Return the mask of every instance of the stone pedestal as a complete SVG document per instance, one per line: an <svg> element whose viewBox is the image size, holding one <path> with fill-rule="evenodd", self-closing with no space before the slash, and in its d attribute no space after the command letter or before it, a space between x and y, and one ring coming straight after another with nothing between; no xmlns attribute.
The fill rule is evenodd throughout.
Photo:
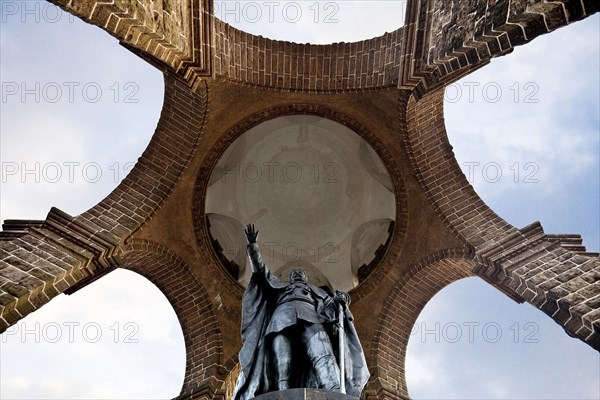
<svg viewBox="0 0 600 400"><path fill-rule="evenodd" d="M355 397L345 394L317 389L292 389L267 393L254 397L255 400L356 400Z"/></svg>

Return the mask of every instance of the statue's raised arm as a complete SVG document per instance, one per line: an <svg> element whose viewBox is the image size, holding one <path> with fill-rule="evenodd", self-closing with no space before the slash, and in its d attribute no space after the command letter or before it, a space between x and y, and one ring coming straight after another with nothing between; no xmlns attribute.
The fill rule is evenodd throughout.
<svg viewBox="0 0 600 400"><path fill-rule="evenodd" d="M263 261L261 256L259 247L257 243L257 239L259 231L255 229L254 224L248 224L245 230L245 233L248 241L247 250L248 257L252 268L252 272L255 273L261 272L261 273L265 272L266 267Z"/></svg>

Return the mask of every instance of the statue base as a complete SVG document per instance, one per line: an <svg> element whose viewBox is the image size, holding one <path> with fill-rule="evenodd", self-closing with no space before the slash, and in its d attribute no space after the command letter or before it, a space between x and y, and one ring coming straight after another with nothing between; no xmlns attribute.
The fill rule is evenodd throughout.
<svg viewBox="0 0 600 400"><path fill-rule="evenodd" d="M355 397L337 392L333 392L324 390L308 388L301 388L299 389L291 389L271 392L254 397L255 400L356 400Z"/></svg>

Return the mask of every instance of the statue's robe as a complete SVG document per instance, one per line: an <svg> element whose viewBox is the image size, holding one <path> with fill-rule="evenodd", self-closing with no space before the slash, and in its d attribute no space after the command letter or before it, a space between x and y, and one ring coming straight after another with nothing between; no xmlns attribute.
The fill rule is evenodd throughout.
<svg viewBox="0 0 600 400"><path fill-rule="evenodd" d="M249 244L247 250L254 272L243 296L242 313L242 326L241 331L243 343L239 358L241 368L233 398L235 400L246 400L267 392L275 390L275 383L271 379L273 375L269 370L270 358L270 336L267 331L272 329L271 319L277 306L276 301L291 284L287 282L282 282L270 272L262 260L257 244ZM346 305L344 309L345 357L345 373L346 393L358 399L369 377L364 354L353 324L353 317ZM332 334L333 327L337 322L337 307L332 297L326 291L315 286L307 284L312 296L316 303L316 313L320 322L326 327L336 354L338 339L337 334ZM317 387L316 379L310 368L295 368L294 372L299 382L298 387ZM277 321L276 325L281 329L297 323L296 315L291 315L289 320Z"/></svg>

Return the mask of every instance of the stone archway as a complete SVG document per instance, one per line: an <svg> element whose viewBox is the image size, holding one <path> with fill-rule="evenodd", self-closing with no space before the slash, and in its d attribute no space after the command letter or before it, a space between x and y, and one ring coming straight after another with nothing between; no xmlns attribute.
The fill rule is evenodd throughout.
<svg viewBox="0 0 600 400"><path fill-rule="evenodd" d="M401 281L397 282L389 297L382 314L377 324L372 350L368 361L376 379L372 379L367 387L367 393L374 398L379 398L383 395L395 399L409 399L405 376L405 366L406 350L413 326L424 306L442 289L453 282L466 277L473 276L472 271L475 264L473 260L473 253L467 249L449 249L433 255L410 267L410 273L404 276Z"/></svg>
<svg viewBox="0 0 600 400"><path fill-rule="evenodd" d="M186 263L176 255L160 245L146 241L133 241L127 245L122 256L124 267L140 274L155 284L165 295L172 305L180 321L184 336L187 357L184 384L181 390L180 398L185 398L193 393L211 399L222 382L216 379L223 371L219 369L222 364L222 338L214 313L212 305L202 284L194 277Z"/></svg>

